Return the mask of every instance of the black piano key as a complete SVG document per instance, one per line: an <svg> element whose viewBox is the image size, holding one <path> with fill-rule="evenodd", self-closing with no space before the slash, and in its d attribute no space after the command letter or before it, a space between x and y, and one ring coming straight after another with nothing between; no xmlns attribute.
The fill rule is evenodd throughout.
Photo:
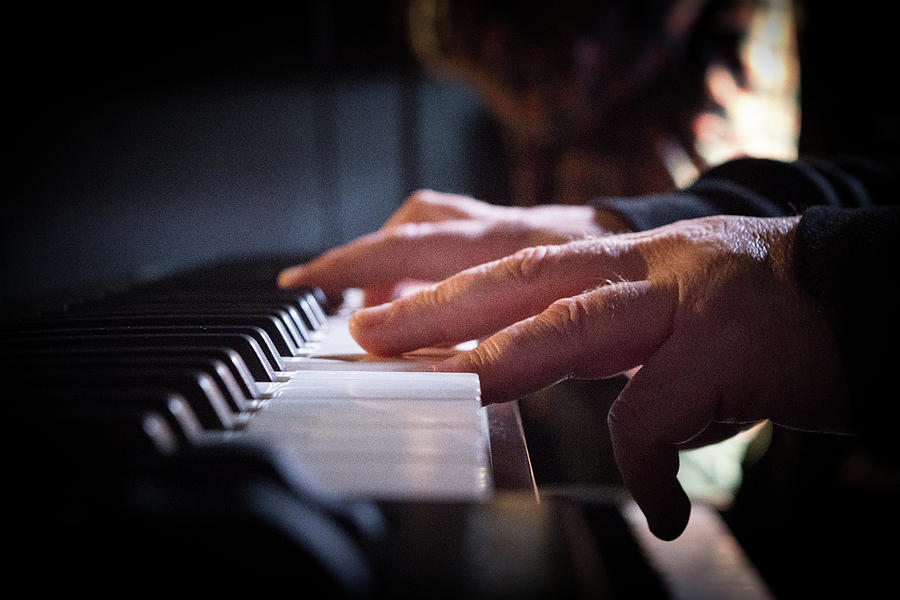
<svg viewBox="0 0 900 600"><path fill-rule="evenodd" d="M20 393L39 396L41 388L56 388L64 386L86 392L93 390L114 389L128 385L139 388L172 390L182 395L188 403L205 429L222 431L234 429L238 422L223 393L212 376L200 369L184 367L116 366L78 366L62 364L38 367L25 363L15 365L16 370L23 375L24 388Z"/></svg>
<svg viewBox="0 0 900 600"><path fill-rule="evenodd" d="M214 315L204 314L202 315L151 315L79 316L75 315L21 320L11 327L6 328L7 331L30 331L54 329L125 328L141 327L230 326L256 327L266 332L269 336L280 356L299 356L299 350L278 318L266 315L230 315L226 314Z"/></svg>
<svg viewBox="0 0 900 600"><path fill-rule="evenodd" d="M161 413L124 404L110 402L91 411L62 405L48 406L40 411L34 411L17 418L17 426L36 432L53 441L53 449L45 448L30 454L31 465L36 471L32 476L37 477L41 474L53 491L58 492L67 485L61 480L67 479L77 486L86 486L85 474L91 472L104 479L112 478L114 472L140 469L149 461L174 454L185 446L169 420ZM92 480L93 485L100 480Z"/></svg>
<svg viewBox="0 0 900 600"><path fill-rule="evenodd" d="M140 368L178 369L183 368L195 369L206 374L214 381L227 404L234 414L250 411L252 398L248 397L239 386L227 364L218 358L188 355L174 356L162 356L107 355L60 353L58 354L44 354L40 362L32 364L30 355L20 355L7 358L8 364L13 365L26 363L36 369L47 370L62 368L68 369L125 370Z"/></svg>
<svg viewBox="0 0 900 600"><path fill-rule="evenodd" d="M0 351L0 357L16 356L29 360L40 361L46 358L65 357L126 357L130 359L165 357L178 359L199 357L219 359L227 366L244 396L251 400L260 398L260 394L257 383L240 354L231 348L222 346L148 346L126 345L119 346L75 345L59 344L52 338L46 339L40 338L29 340L15 348ZM37 345L38 340L45 342ZM98 341L92 337L91 342Z"/></svg>
<svg viewBox="0 0 900 600"><path fill-rule="evenodd" d="M165 357L176 359L201 357L221 360L228 369L244 396L252 400L259 399L260 395L256 380L241 355L231 348L224 346L160 346L156 347L146 346L105 346L75 347L56 344L51 341L43 346L21 347L10 353L30 359L40 360L46 356L85 356L108 357L127 357L131 359ZM9 354L0 353L1 356Z"/></svg>
<svg viewBox="0 0 900 600"><path fill-rule="evenodd" d="M237 302L214 299L180 300L160 300L144 299L137 301L110 298L103 301L72 306L50 313L43 313L45 317L51 318L56 315L154 315L169 314L174 315L212 313L245 314L271 313L281 318L285 326L294 337L295 342L299 347L311 340L311 332L297 307L291 303L268 302Z"/></svg>
<svg viewBox="0 0 900 600"><path fill-rule="evenodd" d="M314 331L321 328L327 319L325 306L319 300L320 296L311 291L270 289L261 288L248 291L226 290L198 290L174 288L162 291L132 290L94 300L89 303L106 302L159 303L220 302L237 304L242 303L285 303L297 308L308 329ZM68 308L75 308L74 304Z"/></svg>
<svg viewBox="0 0 900 600"><path fill-rule="evenodd" d="M189 268L155 281L148 282L141 287L145 289L188 289L237 290L250 291L269 288L276 289L278 275L285 267L305 261L303 257L256 257L236 256L213 261Z"/></svg>
<svg viewBox="0 0 900 600"><path fill-rule="evenodd" d="M208 345L221 343L239 352L256 380L267 382L275 381L275 372L284 370L284 364L267 333L261 329L253 327L200 326L156 327L122 327L15 330L0 331L0 348L45 344L45 340L51 340L55 343L76 346L101 346L109 343L117 346L136 345Z"/></svg>
<svg viewBox="0 0 900 600"><path fill-rule="evenodd" d="M40 397L30 406L29 415L42 419L45 425L52 425L59 430L64 426L72 426L92 424L95 429L104 424L104 417L131 414L136 415L153 414L163 421L166 427L165 446L171 449L196 445L200 440L203 429L197 416L185 398L176 391L163 388L136 388L132 386L112 386L101 388L73 388L69 386L54 386L50 384L40 387ZM109 431L122 437L123 442L128 442L125 438L126 432ZM119 425L115 419L109 426L113 430ZM71 436L81 436L82 432L72 431ZM116 451L118 447L112 446L106 451ZM148 433L152 438L153 430Z"/></svg>

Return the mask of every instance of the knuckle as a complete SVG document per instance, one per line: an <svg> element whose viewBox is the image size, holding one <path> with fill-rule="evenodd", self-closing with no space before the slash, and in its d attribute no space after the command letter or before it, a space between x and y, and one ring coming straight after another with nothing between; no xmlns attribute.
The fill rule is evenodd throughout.
<svg viewBox="0 0 900 600"><path fill-rule="evenodd" d="M447 281L430 285L419 290L413 295L396 303L402 309L401 323L417 322L426 325L432 336L438 341L445 342L454 340L458 323L452 319L447 319L448 309L452 303L455 293L455 289L451 282Z"/></svg>
<svg viewBox="0 0 900 600"><path fill-rule="evenodd" d="M397 242L406 242L419 239L427 235L433 230L433 226L429 223L411 222L396 224L390 230L390 238Z"/></svg>
<svg viewBox="0 0 900 600"><path fill-rule="evenodd" d="M437 194L435 191L428 189L418 189L410 194L404 203L404 206L429 205L435 201Z"/></svg>
<svg viewBox="0 0 900 600"><path fill-rule="evenodd" d="M425 219L432 211L439 194L429 189L419 189L408 195L399 208L389 220L387 224L392 225L412 221L417 221Z"/></svg>
<svg viewBox="0 0 900 600"><path fill-rule="evenodd" d="M420 316L424 314L439 314L448 304L452 298L452 291L448 285L444 283L433 284L423 288L410 297L407 306L409 310ZM439 323L444 321L438 319Z"/></svg>
<svg viewBox="0 0 900 600"><path fill-rule="evenodd" d="M585 298L580 296L559 299L553 302L544 313L546 315L547 323L558 337L571 343L582 344L590 329L592 310Z"/></svg>
<svg viewBox="0 0 900 600"><path fill-rule="evenodd" d="M515 279L527 282L532 282L546 277L551 271L551 260L555 254L551 246L542 245L521 249L507 259L508 274Z"/></svg>
<svg viewBox="0 0 900 600"><path fill-rule="evenodd" d="M477 345L476 347L469 351L467 356L469 364L475 372L480 372L495 361L496 361L500 353L498 346L492 339L487 339Z"/></svg>

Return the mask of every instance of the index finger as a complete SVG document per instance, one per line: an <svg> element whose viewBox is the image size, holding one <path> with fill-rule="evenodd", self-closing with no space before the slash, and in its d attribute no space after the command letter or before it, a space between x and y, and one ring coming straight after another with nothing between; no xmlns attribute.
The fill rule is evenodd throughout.
<svg viewBox="0 0 900 600"><path fill-rule="evenodd" d="M433 281L442 279L456 272L495 257L486 258L484 245L471 242L483 229L483 225L473 221L446 221L437 223L411 223L383 229L356 239L345 245L328 251L308 263L284 269L278 276L278 285L285 288L305 286L315 286L330 294L340 293L347 288L385 286L406 279Z"/></svg>
<svg viewBox="0 0 900 600"><path fill-rule="evenodd" d="M375 354L396 354L438 344L459 343L489 335L511 324L541 312L556 300L580 293L619 278L631 279L645 273L644 263L638 252L624 244L586 240L559 245L527 248L507 257L462 271L422 292L376 307L357 312L350 321L351 334L362 347Z"/></svg>
<svg viewBox="0 0 900 600"><path fill-rule="evenodd" d="M479 375L482 391L482 400L484 404L517 399L569 377L588 378L609 377L643 363L670 334L678 291L667 285L655 285L648 280L609 285L569 298L558 300L540 314L512 325L490 337L475 348L434 365L434 370L445 372L474 372Z"/></svg>
<svg viewBox="0 0 900 600"><path fill-rule="evenodd" d="M734 431L734 423L717 424L720 393L713 378L702 372L691 346L673 338L661 347L642 367L628 383L610 408L608 422L615 459L625 485L645 515L650 529L657 537L666 540L677 538L686 526L690 511L689 499L678 481L679 449L694 442L707 431L729 427Z"/></svg>

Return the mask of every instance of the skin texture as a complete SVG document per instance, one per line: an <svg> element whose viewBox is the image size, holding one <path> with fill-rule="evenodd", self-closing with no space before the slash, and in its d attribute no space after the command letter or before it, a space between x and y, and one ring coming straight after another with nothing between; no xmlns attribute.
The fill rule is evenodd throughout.
<svg viewBox="0 0 900 600"><path fill-rule="evenodd" d="M677 480L678 450L720 441L765 419L785 426L812 430L845 431L849 428L838 350L830 326L817 305L796 284L791 269L792 245L799 217L766 219L722 216L680 222L645 232L609 235L610 229L583 227L603 217L582 219L576 229L557 214L546 220L517 213L481 214L481 205L446 197L441 200L461 206L462 213L449 208L434 225L412 208L377 233L325 254L306 268L285 271L281 285L328 285L335 289L350 287L392 287L405 277L436 281L413 293L357 312L350 322L351 332L362 347L376 354L393 355L423 347L481 340L473 350L461 352L432 368L438 371L478 372L485 404L516 399L566 378L606 378L629 370L633 375L609 411L608 422L616 460L624 481L658 538L673 539L685 529L691 504ZM405 223L427 224L411 236Z"/></svg>

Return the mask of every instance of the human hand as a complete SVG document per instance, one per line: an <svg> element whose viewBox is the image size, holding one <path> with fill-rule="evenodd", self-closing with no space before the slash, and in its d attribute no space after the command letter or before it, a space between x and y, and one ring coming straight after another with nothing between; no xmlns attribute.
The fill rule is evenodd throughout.
<svg viewBox="0 0 900 600"><path fill-rule="evenodd" d="M677 481L678 450L718 442L764 419L792 427L820 430L844 430L849 422L843 403L845 384L832 331L816 303L801 290L793 278L791 263L793 239L799 218L714 217L676 223L652 231L528 248L507 257L465 270L414 295L356 313L350 323L352 335L369 352L390 355L428 346L485 338L477 347L435 365L435 370L478 372L485 403L514 399L566 378L604 378L640 366L610 409L608 421L615 457L625 484L647 517L651 530L662 539L675 539L686 525L691 503Z"/></svg>
<svg viewBox="0 0 900 600"><path fill-rule="evenodd" d="M375 305L403 295L404 290L424 282L438 281L466 268L506 256L522 248L543 244L556 244L591 236L599 236L626 231L629 226L614 213L585 206L550 205L526 208L497 206L462 196L423 190L411 195L396 213L379 230L326 253L307 264L286 269L279 275L280 287L315 285L332 297L350 287L361 287L366 292L365 306Z"/></svg>

